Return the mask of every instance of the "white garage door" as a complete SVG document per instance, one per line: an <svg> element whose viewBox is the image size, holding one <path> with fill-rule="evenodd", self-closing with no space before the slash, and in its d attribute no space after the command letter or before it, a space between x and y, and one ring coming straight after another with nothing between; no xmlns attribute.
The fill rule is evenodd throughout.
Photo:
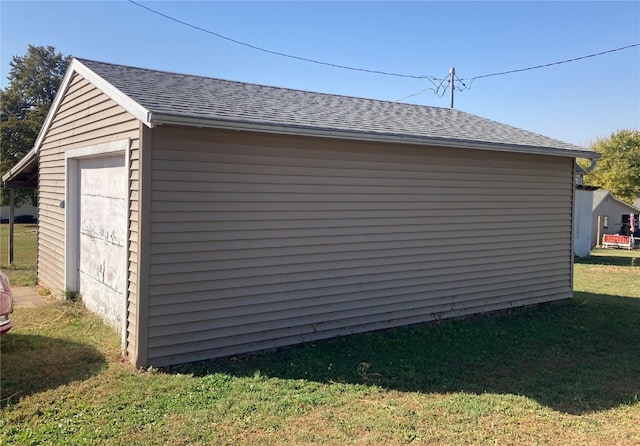
<svg viewBox="0 0 640 446"><path fill-rule="evenodd" d="M117 329L122 329L125 315L126 259L126 215L127 207L126 192L125 159L123 155L90 159L83 159L78 161L79 177L79 277L79 290L86 307L99 314Z"/></svg>

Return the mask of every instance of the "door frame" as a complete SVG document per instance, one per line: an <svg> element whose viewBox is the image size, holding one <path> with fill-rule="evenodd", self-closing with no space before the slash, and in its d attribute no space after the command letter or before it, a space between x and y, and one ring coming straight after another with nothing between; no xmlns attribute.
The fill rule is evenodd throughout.
<svg viewBox="0 0 640 446"><path fill-rule="evenodd" d="M122 261L124 270L124 277L127 278L129 237L128 218L130 206L129 181L129 164L131 140L129 138L65 151L65 200L60 204L65 210L65 270L64 274L65 282L65 292L75 292L79 291L80 226L79 183L80 178L79 161L83 159L118 156L123 156L125 160L125 173L122 186L125 190L127 214L125 241L125 257ZM122 348L126 348L127 328L127 315L128 286L125 282L123 297L125 301L121 337Z"/></svg>

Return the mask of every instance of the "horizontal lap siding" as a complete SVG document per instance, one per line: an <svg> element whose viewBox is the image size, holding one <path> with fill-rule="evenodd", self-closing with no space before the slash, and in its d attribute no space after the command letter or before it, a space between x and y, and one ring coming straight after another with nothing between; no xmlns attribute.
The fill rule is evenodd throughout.
<svg viewBox="0 0 640 446"><path fill-rule="evenodd" d="M72 80L44 138L39 154L39 229L38 252L38 278L41 285L48 287L57 294L63 295L65 285L65 211L61 204L65 197L65 151L128 138L131 142L130 161L131 176L136 176L139 141L139 123L135 118L80 76L76 75ZM131 251L129 269L135 271L137 260L137 245L133 241L130 245ZM130 306L134 306L136 299L136 283L129 283ZM137 239L138 224L132 220L130 224L130 239ZM137 208L135 189L131 194L131 208ZM134 187L138 183L130 181Z"/></svg>
<svg viewBox="0 0 640 446"><path fill-rule="evenodd" d="M152 168L149 298L149 364L159 365L196 360L346 334L566 298L571 296L571 231L572 163L570 159L504 153L328 141L195 130L186 133L169 127L155 129Z"/></svg>

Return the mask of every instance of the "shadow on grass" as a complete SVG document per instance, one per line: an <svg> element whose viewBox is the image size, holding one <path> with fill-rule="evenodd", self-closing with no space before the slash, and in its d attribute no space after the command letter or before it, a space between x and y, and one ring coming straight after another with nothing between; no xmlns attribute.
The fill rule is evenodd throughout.
<svg viewBox="0 0 640 446"><path fill-rule="evenodd" d="M577 257L574 259L574 263L579 264L605 265L618 266L640 266L640 252L632 251L629 256L601 255L597 255L587 258L581 258Z"/></svg>
<svg viewBox="0 0 640 446"><path fill-rule="evenodd" d="M1 369L0 380L0 407L17 403L20 399L32 394L55 388L73 381L86 379L98 373L107 363L105 357L92 346L67 340L38 335L9 333L1 337L0 344L1 350L0 365Z"/></svg>
<svg viewBox="0 0 640 446"><path fill-rule="evenodd" d="M580 414L609 409L620 405L637 403L640 389L640 299L582 293L577 293L571 301L517 310L504 314L387 330L382 332L354 335L272 352L192 364L171 370L200 376L212 373L225 373L241 377L253 376L258 370L262 376L364 385L373 385L395 390L428 393L464 392L477 394L488 393L523 395L557 411L572 414Z"/></svg>

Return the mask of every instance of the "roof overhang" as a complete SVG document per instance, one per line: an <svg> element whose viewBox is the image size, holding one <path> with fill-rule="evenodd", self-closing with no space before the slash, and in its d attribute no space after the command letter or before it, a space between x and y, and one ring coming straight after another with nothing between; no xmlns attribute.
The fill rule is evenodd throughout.
<svg viewBox="0 0 640 446"><path fill-rule="evenodd" d="M164 124L213 128L242 131L248 131L286 135L356 140L361 141L395 143L441 147L496 151L589 159L594 160L600 158L600 154L594 151L584 150L573 150L523 145L501 144L490 142L443 138L412 136L389 133L372 132L343 131L336 129L329 129L317 127L311 127L264 124L258 122L214 119L191 116L175 115L156 113L149 113L147 126L151 127Z"/></svg>
<svg viewBox="0 0 640 446"><path fill-rule="evenodd" d="M38 157L36 149L34 147L14 166L6 173L2 177L3 186L9 188L20 188L37 187L38 175Z"/></svg>

